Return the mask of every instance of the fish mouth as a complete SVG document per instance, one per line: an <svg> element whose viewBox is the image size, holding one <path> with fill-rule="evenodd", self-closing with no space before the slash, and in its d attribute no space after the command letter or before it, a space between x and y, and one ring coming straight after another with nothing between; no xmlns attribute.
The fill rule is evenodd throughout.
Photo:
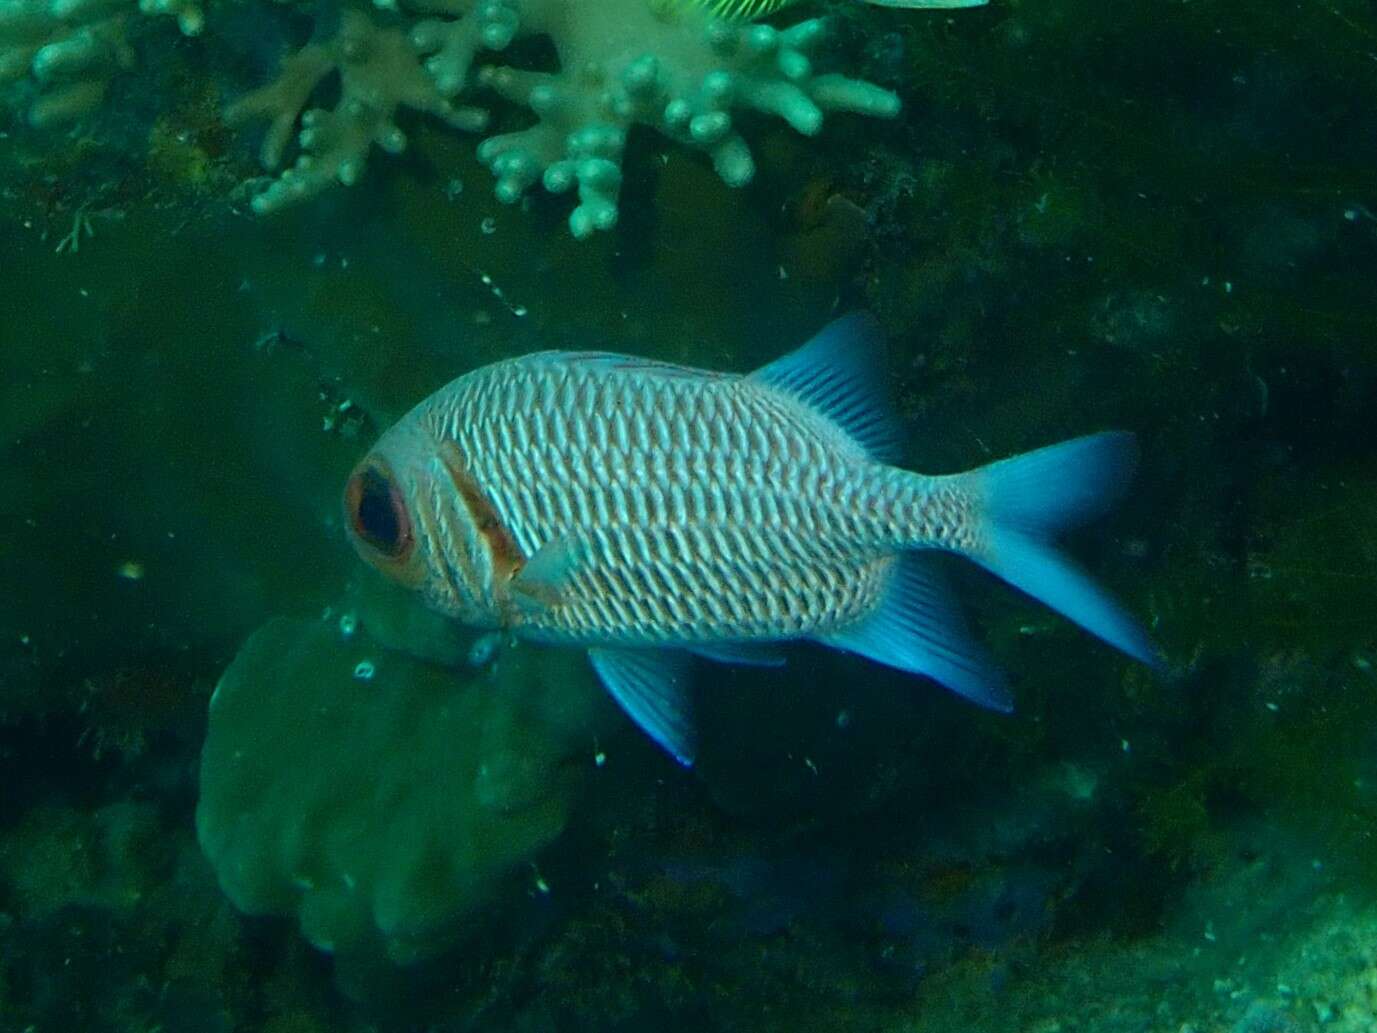
<svg viewBox="0 0 1377 1033"><path fill-rule="evenodd" d="M394 562L404 562L414 548L415 542L412 522L396 477L387 461L375 455L366 458L356 467L346 483L343 501L346 520L355 541L365 546L369 555Z"/></svg>

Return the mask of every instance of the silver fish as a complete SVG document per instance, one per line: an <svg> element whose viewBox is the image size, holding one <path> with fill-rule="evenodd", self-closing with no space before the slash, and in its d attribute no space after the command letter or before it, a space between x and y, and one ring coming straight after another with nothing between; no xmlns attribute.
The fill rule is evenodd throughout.
<svg viewBox="0 0 1377 1033"><path fill-rule="evenodd" d="M344 504L351 537L361 557L457 621L537 641L585 647L606 688L632 718L684 765L692 762L695 744L684 675L688 652L727 662L778 664L780 641L810 639L929 677L988 707L1010 708L1005 680L970 636L924 553L936 549L969 557L1140 661L1154 662L1154 649L1139 626L1051 545L1054 534L1103 512L1120 493L1136 462L1134 438L1120 431L1094 434L956 475L926 476L888 464L901 438L880 399L872 358L880 335L872 318L853 314L831 324L802 348L747 376L713 372L607 353L541 352L481 367L435 392L385 433L347 481Z"/></svg>

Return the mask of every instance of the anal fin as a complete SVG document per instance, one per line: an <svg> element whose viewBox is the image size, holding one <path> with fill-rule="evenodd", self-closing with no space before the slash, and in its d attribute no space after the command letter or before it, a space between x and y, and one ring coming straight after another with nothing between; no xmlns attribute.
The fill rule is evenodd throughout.
<svg viewBox="0 0 1377 1033"><path fill-rule="evenodd" d="M928 676L977 704L1003 711L1012 710L1012 699L1002 675L987 656L983 648L971 639L961 614L929 559L914 552L898 556L887 592L877 610L865 620L845 629L818 638L824 644L859 654L889 666Z"/></svg>

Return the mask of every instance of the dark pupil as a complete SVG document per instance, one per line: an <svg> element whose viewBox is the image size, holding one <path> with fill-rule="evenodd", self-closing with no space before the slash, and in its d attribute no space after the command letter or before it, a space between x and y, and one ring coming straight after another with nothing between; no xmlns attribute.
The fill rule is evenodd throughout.
<svg viewBox="0 0 1377 1033"><path fill-rule="evenodd" d="M400 543L401 529L393 501L392 491L387 479L376 470L368 470L363 475L363 483L357 510L357 519L359 531L369 542L385 552L395 551Z"/></svg>

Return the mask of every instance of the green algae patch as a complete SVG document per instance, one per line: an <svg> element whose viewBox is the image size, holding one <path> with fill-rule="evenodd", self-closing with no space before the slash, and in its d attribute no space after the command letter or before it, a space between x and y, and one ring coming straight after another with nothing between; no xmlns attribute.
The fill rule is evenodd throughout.
<svg viewBox="0 0 1377 1033"><path fill-rule="evenodd" d="M57 914L70 907L114 912L128 912L138 907L166 876L170 860L152 804L121 800L88 813L69 807L46 805L35 807L0 839L0 884L7 889L9 911L25 920L40 920Z"/></svg>
<svg viewBox="0 0 1377 1033"><path fill-rule="evenodd" d="M486 674L475 678L381 649L363 633L343 635L335 622L276 619L254 634L225 673L212 700L196 818L199 840L227 896L245 913L295 916L309 942L346 960L417 962L453 946L509 879L539 880L528 862L563 830L579 777L578 754L591 766L595 750L590 727L602 701L580 655L550 650L513 648Z"/></svg>

